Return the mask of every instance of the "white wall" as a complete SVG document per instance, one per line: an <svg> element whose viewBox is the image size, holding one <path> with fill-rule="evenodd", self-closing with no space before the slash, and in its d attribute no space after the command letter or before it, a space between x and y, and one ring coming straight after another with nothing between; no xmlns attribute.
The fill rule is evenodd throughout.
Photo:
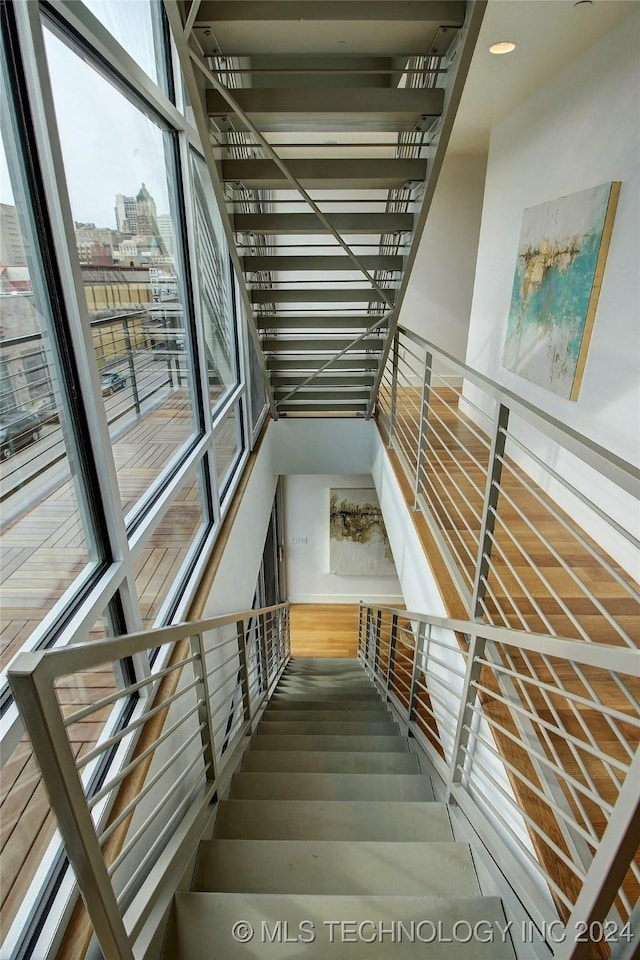
<svg viewBox="0 0 640 960"><path fill-rule="evenodd" d="M223 615L250 608L252 604L263 552L277 481L272 462L272 427L270 427L259 450L255 464L243 496L203 613L203 618Z"/></svg>
<svg viewBox="0 0 640 960"><path fill-rule="evenodd" d="M269 427L272 444L274 471L281 474L346 473L357 473L362 474L370 472L377 429L373 422L360 419L343 419L330 418L280 419Z"/></svg>
<svg viewBox="0 0 640 960"><path fill-rule="evenodd" d="M360 600L385 603L400 603L404 601L397 576L388 577L341 576L330 572L329 541L330 488L374 487L372 476L368 474L339 474L289 475L284 480L285 530L288 596L292 603L356 603Z"/></svg>
<svg viewBox="0 0 640 960"><path fill-rule="evenodd" d="M639 82L637 54L640 37L640 14L634 14L546 84L492 130L467 355L468 363L625 459L633 462L638 459L639 439L637 417L640 406L640 227L640 166L637 153L640 140ZM581 394L577 402L566 401L504 369L501 362L523 210L527 207L612 180L623 182Z"/></svg>
<svg viewBox="0 0 640 960"><path fill-rule="evenodd" d="M486 156L463 156L453 155L445 158L398 321L460 360L465 358L474 281L487 160Z"/></svg>

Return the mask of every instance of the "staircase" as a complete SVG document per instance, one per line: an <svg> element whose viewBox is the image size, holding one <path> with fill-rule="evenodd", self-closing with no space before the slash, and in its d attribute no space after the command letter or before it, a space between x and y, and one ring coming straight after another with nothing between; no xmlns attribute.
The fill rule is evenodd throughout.
<svg viewBox="0 0 640 960"><path fill-rule="evenodd" d="M390 954L406 957L497 959L515 957L500 899L481 895L469 845L454 841L447 805L435 802L429 777L421 774L418 760L359 663L354 660L294 659L289 662L245 753L242 767L233 778L228 798L220 801L212 838L201 843L190 892L177 893L162 960L306 957L389 958Z"/></svg>

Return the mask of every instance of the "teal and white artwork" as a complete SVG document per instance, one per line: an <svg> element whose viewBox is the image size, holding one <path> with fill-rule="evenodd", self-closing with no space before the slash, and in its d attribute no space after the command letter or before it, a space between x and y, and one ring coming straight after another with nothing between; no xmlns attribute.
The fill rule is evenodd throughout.
<svg viewBox="0 0 640 960"><path fill-rule="evenodd" d="M572 400L578 399L613 224L620 183L611 182L530 208L524 211L503 356L504 367L562 397Z"/></svg>

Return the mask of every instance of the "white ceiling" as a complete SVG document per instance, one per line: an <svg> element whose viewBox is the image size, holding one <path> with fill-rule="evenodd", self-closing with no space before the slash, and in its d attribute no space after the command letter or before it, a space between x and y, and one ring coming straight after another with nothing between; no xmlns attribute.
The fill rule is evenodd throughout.
<svg viewBox="0 0 640 960"><path fill-rule="evenodd" d="M449 152L460 154L480 154L488 151L490 128L511 112L536 90L620 22L640 7L638 0L596 0L591 4L574 5L576 0L489 0L483 23L449 144ZM491 43L509 39L518 45L512 54L498 56L490 54L488 50Z"/></svg>

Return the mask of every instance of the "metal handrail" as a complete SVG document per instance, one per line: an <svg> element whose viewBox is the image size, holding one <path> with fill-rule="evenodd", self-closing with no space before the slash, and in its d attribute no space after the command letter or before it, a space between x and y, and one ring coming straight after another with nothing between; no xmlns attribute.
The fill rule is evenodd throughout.
<svg viewBox="0 0 640 960"><path fill-rule="evenodd" d="M476 621L432 616L381 605L360 603L358 656L439 779L436 795L453 802L481 840L542 935L560 923L567 936L560 948L553 936L546 946L565 960L577 960L606 922L612 930L628 930L638 908L630 900L630 890L637 890L640 868L635 859L640 838L640 702L640 650L605 644L596 644L493 626ZM540 679L533 670L513 668L514 660L543 661L551 675ZM606 723L615 737L601 744L591 733L591 720ZM612 676L624 697L622 703L609 703ZM554 708L550 693L565 713Z"/></svg>
<svg viewBox="0 0 640 960"><path fill-rule="evenodd" d="M507 402L511 410L531 423L552 439L558 441L581 459L615 482L634 496L640 496L640 468L635 466L513 392L409 329L399 326L397 332L420 346L428 352L444 360L467 380L481 388L499 402Z"/></svg>
<svg viewBox="0 0 640 960"><path fill-rule="evenodd" d="M206 824L212 799L221 795L289 658L289 605L284 603L99 641L87 641L59 649L19 654L8 671L9 680L32 745L62 838L106 960L131 960L145 953L139 942L147 942L157 915L152 906L158 896L169 897L166 875L178 879ZM67 716L57 696L56 681L139 655L170 645L175 649L175 660L141 682L130 684ZM108 706L113 708L93 749L76 759L70 742L70 728Z"/></svg>
<svg viewBox="0 0 640 960"><path fill-rule="evenodd" d="M632 514L632 504L624 499L632 495L640 501L640 470L405 328L398 327L378 398L378 422L413 489L414 509L422 512L455 584L464 615L490 624L588 641L618 642L632 648L639 646L633 623L640 623L640 591L631 574L633 560L640 549L640 539L614 516L616 503L625 504L625 514ZM556 449L599 472L587 481L599 491L610 487L605 504L593 502L606 496L588 491L573 468L549 466L549 440Z"/></svg>

